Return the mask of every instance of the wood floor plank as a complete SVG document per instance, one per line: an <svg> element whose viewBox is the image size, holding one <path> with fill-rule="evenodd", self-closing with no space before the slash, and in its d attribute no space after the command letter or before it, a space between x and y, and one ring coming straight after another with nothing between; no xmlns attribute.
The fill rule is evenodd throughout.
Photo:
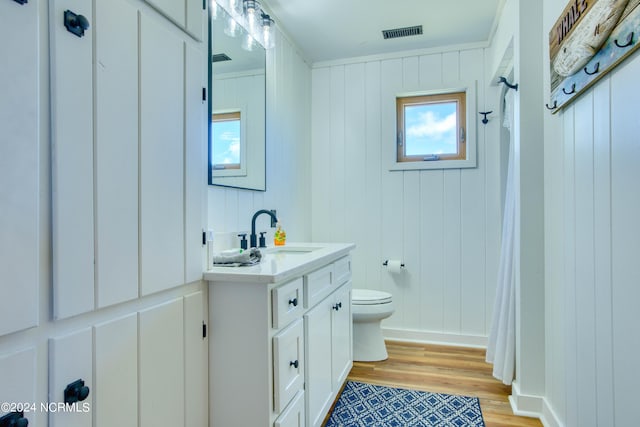
<svg viewBox="0 0 640 427"><path fill-rule="evenodd" d="M485 362L485 349L480 349L387 341L388 359L380 362L355 362L348 378L349 380L387 386L413 389L441 393L470 396L479 398L484 420L487 427L542 427L541 422L537 419L517 416L512 413L508 398L511 393L511 387L503 384L492 377L492 366Z"/></svg>

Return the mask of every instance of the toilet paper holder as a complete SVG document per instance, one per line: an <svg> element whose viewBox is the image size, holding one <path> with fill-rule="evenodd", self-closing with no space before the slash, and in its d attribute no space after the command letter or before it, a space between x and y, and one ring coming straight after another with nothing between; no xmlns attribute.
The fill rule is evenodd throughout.
<svg viewBox="0 0 640 427"><path fill-rule="evenodd" d="M384 266L388 266L389 260L385 260L382 264ZM404 262L403 264L402 262L400 265L401 268L404 268L405 266Z"/></svg>

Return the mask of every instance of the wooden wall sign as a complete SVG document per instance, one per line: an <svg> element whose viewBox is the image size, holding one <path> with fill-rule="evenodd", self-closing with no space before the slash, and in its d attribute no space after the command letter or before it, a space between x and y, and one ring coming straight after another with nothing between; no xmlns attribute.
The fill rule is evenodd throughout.
<svg viewBox="0 0 640 427"><path fill-rule="evenodd" d="M547 106L554 114L610 71L639 47L638 38L640 34L640 0L571 0L549 32L549 49L551 73L550 91L551 101Z"/></svg>

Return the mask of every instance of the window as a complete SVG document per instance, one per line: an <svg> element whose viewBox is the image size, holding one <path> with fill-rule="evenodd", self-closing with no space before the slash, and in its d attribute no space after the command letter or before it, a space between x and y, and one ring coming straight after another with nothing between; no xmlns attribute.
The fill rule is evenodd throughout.
<svg viewBox="0 0 640 427"><path fill-rule="evenodd" d="M212 151L211 156L212 170L241 169L241 113L238 111L234 112L212 114Z"/></svg>
<svg viewBox="0 0 640 427"><path fill-rule="evenodd" d="M396 98L398 132L397 141L397 162L417 162L447 160L466 160L466 123L465 92L456 92L443 94L400 97Z"/></svg>
<svg viewBox="0 0 640 427"><path fill-rule="evenodd" d="M396 127L388 135L388 154L387 161L390 171L441 169L468 168L476 167L477 153L476 141L477 91L477 81L459 81L450 86L424 88L414 92L394 93L390 101L395 103L395 117L390 117L390 121L396 121Z"/></svg>

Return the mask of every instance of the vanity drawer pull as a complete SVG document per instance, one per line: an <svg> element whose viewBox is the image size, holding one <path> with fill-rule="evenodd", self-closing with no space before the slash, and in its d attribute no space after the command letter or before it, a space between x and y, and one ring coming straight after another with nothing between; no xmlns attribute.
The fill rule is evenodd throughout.
<svg viewBox="0 0 640 427"><path fill-rule="evenodd" d="M303 288L303 279L301 277L277 287L272 290L272 328L279 329L283 328L302 315L302 302L304 297Z"/></svg>
<svg viewBox="0 0 640 427"><path fill-rule="evenodd" d="M335 311L339 311L340 308L342 308L342 304L343 303L339 302L337 303L332 307Z"/></svg>
<svg viewBox="0 0 640 427"><path fill-rule="evenodd" d="M292 366L297 369L299 365L299 364L298 360L294 360L296 361L290 361L289 366Z"/></svg>

